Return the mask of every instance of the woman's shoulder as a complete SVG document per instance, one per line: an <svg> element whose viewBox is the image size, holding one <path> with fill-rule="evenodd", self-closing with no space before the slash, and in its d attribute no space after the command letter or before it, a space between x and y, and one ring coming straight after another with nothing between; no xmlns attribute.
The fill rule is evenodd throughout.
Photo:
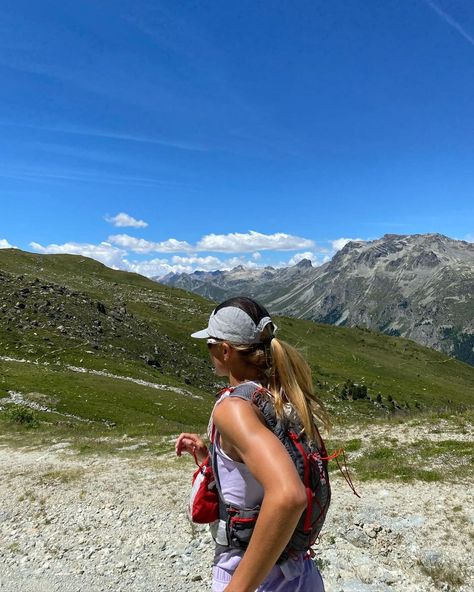
<svg viewBox="0 0 474 592"><path fill-rule="evenodd" d="M259 409L252 400L245 397L234 397L228 396L221 401L214 409L212 415L211 420L215 430L222 435L232 439L237 439L246 438L249 433L255 436L263 430L268 432L265 420Z"/></svg>
<svg viewBox="0 0 474 592"><path fill-rule="evenodd" d="M212 414L212 421L216 424L220 424L223 420L228 418L231 415L254 414L254 407L252 404L251 400L243 397L229 395L221 398L215 405Z"/></svg>

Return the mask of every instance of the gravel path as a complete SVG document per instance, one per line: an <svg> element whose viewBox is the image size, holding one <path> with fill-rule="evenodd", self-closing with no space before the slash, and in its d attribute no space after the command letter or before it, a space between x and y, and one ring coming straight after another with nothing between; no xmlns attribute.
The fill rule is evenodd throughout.
<svg viewBox="0 0 474 592"><path fill-rule="evenodd" d="M136 458L102 457L81 457L69 450L67 443L58 443L48 448L16 450L0 443L0 591L5 592L126 592L177 591L196 592L210 589L211 540L206 527L192 527L184 512L192 468L191 462L167 456L156 459L137 453ZM472 483L454 485L440 484L365 483L358 486L362 499L357 499L340 477L333 477L333 501L322 541L317 549L317 560L323 571L327 592L420 592L436 590L474 590L473 544L474 494Z"/></svg>

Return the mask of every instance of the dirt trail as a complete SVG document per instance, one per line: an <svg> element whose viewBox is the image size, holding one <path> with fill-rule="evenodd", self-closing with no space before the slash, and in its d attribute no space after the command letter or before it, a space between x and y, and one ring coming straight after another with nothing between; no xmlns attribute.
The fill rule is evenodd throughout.
<svg viewBox="0 0 474 592"><path fill-rule="evenodd" d="M110 592L200 591L209 590L212 543L205 527L194 528L186 519L185 508L192 469L192 462L166 455L156 459L143 452L127 459L118 456L82 457L72 451L66 441L45 448L13 449L0 440L0 591L5 592ZM333 501L322 539L316 550L316 560L322 571L328 592L419 592L439 590L468 592L474 589L473 549L474 503L474 483L411 483L373 482L358 484L361 499L356 498L338 474L333 476Z"/></svg>

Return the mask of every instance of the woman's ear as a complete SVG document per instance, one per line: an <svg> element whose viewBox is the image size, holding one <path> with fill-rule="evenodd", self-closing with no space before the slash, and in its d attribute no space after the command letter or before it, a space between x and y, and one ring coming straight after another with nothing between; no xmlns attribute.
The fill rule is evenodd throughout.
<svg viewBox="0 0 474 592"><path fill-rule="evenodd" d="M223 361L228 362L231 356L231 353L233 349L230 345L230 344L226 342L222 342L221 345L221 349L222 357Z"/></svg>

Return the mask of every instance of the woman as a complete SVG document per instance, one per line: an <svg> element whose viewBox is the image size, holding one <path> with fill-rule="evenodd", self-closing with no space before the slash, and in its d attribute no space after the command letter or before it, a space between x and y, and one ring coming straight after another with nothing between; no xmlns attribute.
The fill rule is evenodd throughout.
<svg viewBox="0 0 474 592"><path fill-rule="evenodd" d="M249 298L237 297L223 302L212 312L207 328L191 336L207 339L210 355L217 375L228 377L229 388L222 391L212 413L210 425L215 430L214 451L221 492L225 502L239 508L261 507L247 549L221 545L218 536L213 571L213 592L320 592L324 590L322 579L308 552L282 560L282 555L307 505L307 492L285 446L266 425L261 412L255 404L239 396L231 396L232 389L244 383L254 383L255 389L262 385L270 392L276 415L296 418L308 438L322 448L322 442L314 422L315 418L327 427L329 423L327 414L321 402L313 393L311 370L300 354L293 348L275 337L276 328L265 308ZM182 433L175 444L178 457L184 452L195 454L201 463L209 451L199 435Z"/></svg>

